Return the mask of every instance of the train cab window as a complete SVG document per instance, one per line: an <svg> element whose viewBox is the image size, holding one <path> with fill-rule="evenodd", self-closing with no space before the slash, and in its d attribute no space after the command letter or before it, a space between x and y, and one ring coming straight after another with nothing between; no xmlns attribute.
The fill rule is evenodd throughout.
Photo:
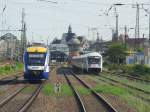
<svg viewBox="0 0 150 112"><path fill-rule="evenodd" d="M39 66L43 66L45 62L45 56L46 58L45 54L39 53L41 54L37 53L39 54L35 53L30 54L32 53L28 54L28 65Z"/></svg>
<svg viewBox="0 0 150 112"><path fill-rule="evenodd" d="M91 64L99 64L100 62L100 57L88 57L88 63Z"/></svg>

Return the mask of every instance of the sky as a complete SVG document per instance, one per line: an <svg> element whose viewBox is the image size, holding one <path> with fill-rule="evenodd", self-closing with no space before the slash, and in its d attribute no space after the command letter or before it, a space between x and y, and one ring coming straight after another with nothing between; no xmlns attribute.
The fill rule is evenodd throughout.
<svg viewBox="0 0 150 112"><path fill-rule="evenodd" d="M99 35L105 40L110 40L112 37L112 31L115 27L115 12L113 8L109 12L108 16L105 14L112 5L116 3L122 3L127 5L120 6L116 6L117 12L119 16L119 33L124 33L124 27L127 26L128 28L128 33L130 37L134 37L135 32L133 28L135 27L136 19L136 8L133 8L135 3L140 3L149 4L149 5L144 5L144 8L150 9L150 4L150 0L50 0L58 3L56 4L40 0L0 0L0 30L10 29L15 30L21 29L21 16L22 8L26 9L25 10L25 21L27 25L27 37L28 41L33 42L46 42L47 40L50 42L56 37L61 38L63 33L67 32L69 24L72 26L72 31L78 35L86 36L85 37L90 40L96 39L96 32L99 32ZM144 33L148 39L148 28L149 20L147 15L146 17L146 13L141 7L140 12L140 38ZM10 32L14 34L20 39L20 32L16 31ZM0 32L0 35L2 35L9 32L5 31L2 31L4 32Z"/></svg>

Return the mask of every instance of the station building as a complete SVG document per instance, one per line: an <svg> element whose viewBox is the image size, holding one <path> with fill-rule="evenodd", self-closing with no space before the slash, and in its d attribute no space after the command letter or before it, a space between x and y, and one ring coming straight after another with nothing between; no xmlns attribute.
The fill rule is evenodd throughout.
<svg viewBox="0 0 150 112"><path fill-rule="evenodd" d="M10 33L6 33L6 34L0 37L0 58L1 60L6 59L18 59L19 57L19 52L20 52L19 48L20 42L15 35L14 35Z"/></svg>
<svg viewBox="0 0 150 112"><path fill-rule="evenodd" d="M50 58L51 62L55 63L60 62L66 62L69 54L69 49L67 45L63 44L52 44L49 46L50 54Z"/></svg>
<svg viewBox="0 0 150 112"><path fill-rule="evenodd" d="M71 57L79 55L79 53L82 49L83 47L83 43L85 43L85 38L82 36L77 36L74 32L73 34L71 25L69 25L68 30L68 32L63 34L62 36L62 40L61 43L68 45L69 51L69 58L71 58Z"/></svg>

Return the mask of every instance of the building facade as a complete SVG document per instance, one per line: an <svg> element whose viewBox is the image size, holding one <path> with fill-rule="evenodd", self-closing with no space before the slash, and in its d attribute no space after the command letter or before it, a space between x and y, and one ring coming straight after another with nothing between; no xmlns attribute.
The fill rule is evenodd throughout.
<svg viewBox="0 0 150 112"><path fill-rule="evenodd" d="M18 47L19 49L19 40L18 42L17 37L10 33L8 33L0 37L0 58L3 59L16 59L19 54L18 51L19 53Z"/></svg>
<svg viewBox="0 0 150 112"><path fill-rule="evenodd" d="M69 49L67 45L63 44L50 44L49 48L50 52L55 51L59 51L64 52L67 56L69 53Z"/></svg>
<svg viewBox="0 0 150 112"><path fill-rule="evenodd" d="M50 61L53 63L62 62L66 62L69 54L69 49L67 45L63 44L50 44L49 48L50 52Z"/></svg>

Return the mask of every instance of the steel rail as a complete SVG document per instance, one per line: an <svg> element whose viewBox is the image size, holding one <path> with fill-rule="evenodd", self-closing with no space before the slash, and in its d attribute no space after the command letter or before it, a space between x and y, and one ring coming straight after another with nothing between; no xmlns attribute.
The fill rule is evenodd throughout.
<svg viewBox="0 0 150 112"><path fill-rule="evenodd" d="M128 75L123 75L119 73L120 74L114 74L112 75L116 75L129 78L134 79L140 81L142 81L146 83L150 83L150 80L143 79L141 78Z"/></svg>
<svg viewBox="0 0 150 112"><path fill-rule="evenodd" d="M80 111L83 112L87 112L83 103L82 99L80 97L78 92L76 91L71 82L67 76L65 72L64 73L65 79L66 79L68 84L71 88L77 101L79 108Z"/></svg>
<svg viewBox="0 0 150 112"><path fill-rule="evenodd" d="M6 76L2 78L0 78L0 81L5 79L15 77L15 78L21 75L18 75L23 73L21 72L17 72L19 73L14 74L11 76Z"/></svg>
<svg viewBox="0 0 150 112"><path fill-rule="evenodd" d="M148 80L137 77L129 75L123 75L122 73L118 73L114 72L112 73L108 71L104 71L104 72L109 73L111 73L111 75L117 76L115 75L120 76L133 79L140 81L142 81L146 83L150 83L150 80Z"/></svg>
<svg viewBox="0 0 150 112"><path fill-rule="evenodd" d="M27 98L27 99L20 109L16 110L16 112L23 112L27 111L27 110L31 105L38 95L43 85L43 83L39 84L38 86L29 98ZM2 107L14 98L20 93L27 87L30 85L26 85L21 88L17 90L17 91L10 95L5 99L1 102L0 103L0 107Z"/></svg>
<svg viewBox="0 0 150 112"><path fill-rule="evenodd" d="M17 112L26 112L32 104L33 102L37 97L41 90L43 86L43 83L41 83L34 92L30 98L28 98L28 99L24 104Z"/></svg>
<svg viewBox="0 0 150 112"><path fill-rule="evenodd" d="M118 112L105 98L101 95L99 94L90 87L86 82L82 80L76 75L72 72L71 72L73 76L87 88L91 91L94 96L100 101L101 101L108 110L110 112Z"/></svg>
<svg viewBox="0 0 150 112"><path fill-rule="evenodd" d="M100 80L108 84L116 87L116 86L119 87L120 87L120 86L112 83L102 79L97 78L99 79L97 80ZM141 96L138 94L136 94L136 96L145 101L149 103L150 103L150 99L146 99L146 98ZM130 92L131 94L133 93L131 92ZM125 85L125 87L126 87L126 86Z"/></svg>
<svg viewBox="0 0 150 112"><path fill-rule="evenodd" d="M120 84L133 89L140 91L146 94L150 95L150 92L148 91L146 91L142 89L132 86L131 86L127 84L122 83L113 79L106 77L105 77L101 75L100 77L102 77L109 80Z"/></svg>
<svg viewBox="0 0 150 112"><path fill-rule="evenodd" d="M16 75L10 76L5 77L0 79L0 85L3 85L11 82L14 81L20 77L22 77L22 75L17 75L21 73L17 73Z"/></svg>
<svg viewBox="0 0 150 112"><path fill-rule="evenodd" d="M29 85L26 85L16 91L12 94L10 95L0 102L0 107L2 107L3 106L16 96L18 94L28 86Z"/></svg>

